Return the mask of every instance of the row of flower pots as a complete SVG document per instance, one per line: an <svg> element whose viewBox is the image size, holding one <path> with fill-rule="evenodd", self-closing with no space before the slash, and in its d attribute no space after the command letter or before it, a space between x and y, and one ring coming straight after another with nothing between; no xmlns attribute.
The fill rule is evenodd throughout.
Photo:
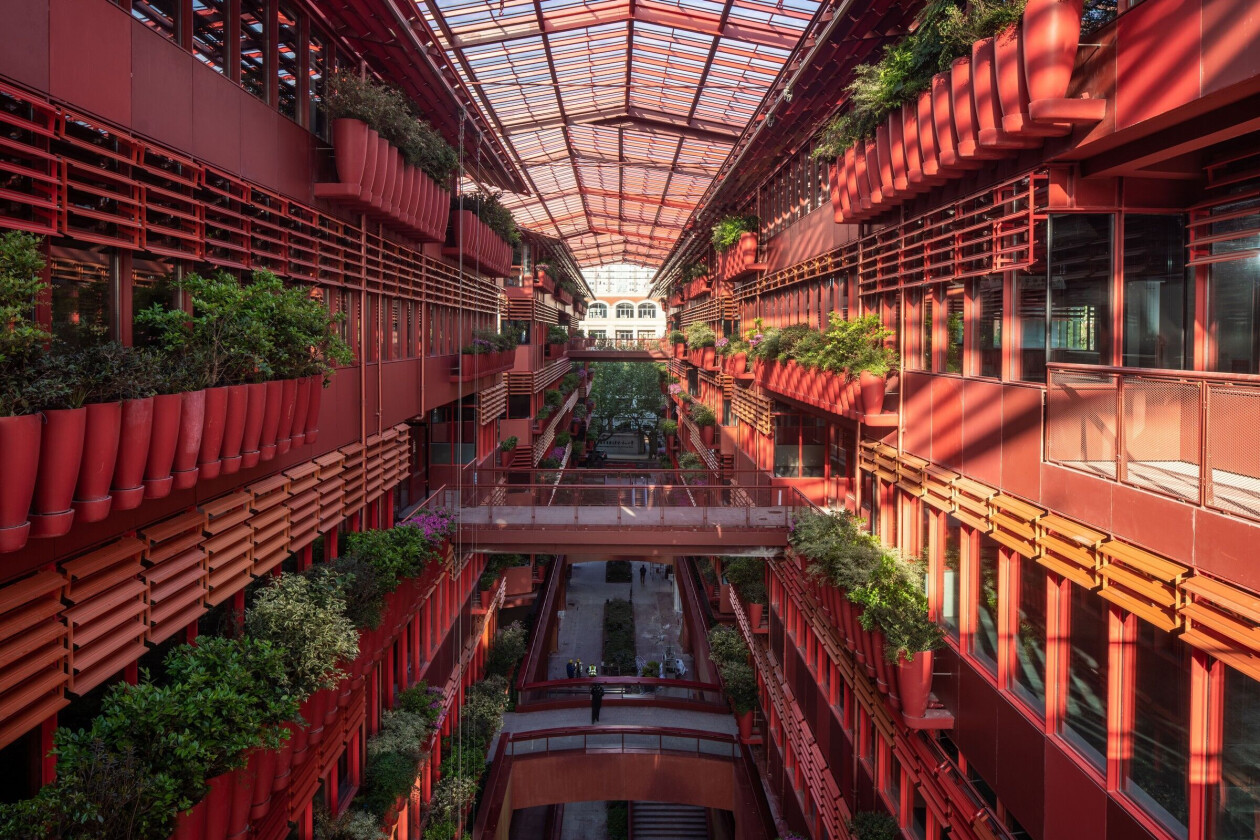
<svg viewBox="0 0 1260 840"><path fill-rule="evenodd" d="M420 579L404 580L396 591L388 594L381 624L377 629L360 631L359 656L343 666L347 675L336 687L315 692L299 707L304 726L288 722L289 737L278 750L254 749L244 767L209 780L209 791L204 799L187 812L178 815L173 840L216 840L245 837L266 818L273 808L302 809L310 800L289 802L293 795L308 793L295 787L295 781L317 776L343 748L342 735L349 735L345 724L361 718L366 710L365 676L379 662L418 607L424 590Z"/></svg>
<svg viewBox="0 0 1260 840"><path fill-rule="evenodd" d="M748 272L755 269L758 245L758 236L756 232L746 231L741 234L738 242L728 249L717 254L716 259L714 276L718 281L727 282L733 282L739 279Z"/></svg>
<svg viewBox="0 0 1260 840"><path fill-rule="evenodd" d="M103 520L110 512L134 509L145 499L165 498L175 489L188 489L199 481L233 473L317 439L322 386L320 375L305 378L212 388L0 419L0 462L5 465L4 481L0 483L0 553L16 551L26 544L28 537L50 538L65 535L75 522L88 523Z"/></svg>
<svg viewBox="0 0 1260 840"><path fill-rule="evenodd" d="M753 371L754 380L765 389L823 409L834 411L837 406L844 415L882 413L887 384L885 378L863 371L855 378L851 378L845 373L836 373L803 366L793 359L783 363L759 360L754 360Z"/></svg>
<svg viewBox="0 0 1260 840"><path fill-rule="evenodd" d="M1105 114L1106 100L1068 99L1066 95L1078 46L1082 0L1029 0L1022 24L974 43L971 54L954 60L949 70L933 77L931 87L913 101L892 112L873 137L852 146L831 166L830 191L836 222L853 222L871 218L913 197L994 160L1041 144L1046 137L1069 134L1073 124L1097 123Z"/></svg>
<svg viewBox="0 0 1260 840"><path fill-rule="evenodd" d="M315 195L339 203L348 204L370 215L382 218L390 225L426 241L440 241L445 231L450 201L450 193L420 169L407 163L401 152L361 120L344 118L333 121L332 129L338 182L315 184Z"/></svg>
<svg viewBox="0 0 1260 840"><path fill-rule="evenodd" d="M471 381L512 369L515 361L515 350L504 350L477 354L467 353L461 354L457 363L453 365L448 380L453 383Z"/></svg>
<svg viewBox="0 0 1260 840"><path fill-rule="evenodd" d="M901 657L896 663L888 661L885 652L885 641L882 631L864 629L860 620L862 609L851 602L842 589L803 575L802 579L815 597L831 615L835 624L840 630L847 646L875 683L880 692L886 695L893 707L909 718L922 718L926 715L931 687L933 653L929 651L916 653L911 661Z"/></svg>
<svg viewBox="0 0 1260 840"><path fill-rule="evenodd" d="M457 210L451 214L451 245L446 250L446 254L461 257L464 262L473 266L482 274L497 277L505 277L510 274L513 260L513 247L501 238L471 210Z"/></svg>
<svg viewBox="0 0 1260 840"><path fill-rule="evenodd" d="M687 352L687 359L693 366L707 370L718 370L718 365L715 346L707 346L709 347L696 348Z"/></svg>

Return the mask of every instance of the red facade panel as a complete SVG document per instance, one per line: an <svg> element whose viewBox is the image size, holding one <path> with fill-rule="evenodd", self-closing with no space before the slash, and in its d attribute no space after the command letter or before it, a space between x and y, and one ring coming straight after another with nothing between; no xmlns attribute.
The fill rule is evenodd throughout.
<svg viewBox="0 0 1260 840"><path fill-rule="evenodd" d="M962 384L963 418L962 428L963 450L961 470L972 478L1002 487L1003 412L1003 386L997 382L969 379L963 379Z"/></svg>
<svg viewBox="0 0 1260 840"><path fill-rule="evenodd" d="M189 95L193 83L194 61L184 49L135 20L132 26L132 129L137 133L153 138L161 138L163 143L185 150L194 148L193 118L195 101Z"/></svg>
<svg viewBox="0 0 1260 840"><path fill-rule="evenodd" d="M193 140L190 150L194 156L233 172L240 172L242 164L239 114L241 97L246 96L237 86L208 68L195 68L192 77Z"/></svg>
<svg viewBox="0 0 1260 840"><path fill-rule="evenodd" d="M1043 392L1040 388L1005 384L1002 393L1003 428L1002 433L1002 488L1030 500L1037 500L1042 493L1041 470L1041 454L1043 430L1043 415L1042 408Z"/></svg>
<svg viewBox="0 0 1260 840"><path fill-rule="evenodd" d="M1112 496L1114 483L1073 470L1063 468L1050 464L1042 464L1040 469L1042 489L1040 503L1066 516L1078 519L1100 529L1109 530L1111 526Z"/></svg>
<svg viewBox="0 0 1260 840"><path fill-rule="evenodd" d="M47 0L0 0L0 17L5 23L0 29L0 74L36 89L45 90L49 84L49 56L48 52L49 12Z"/></svg>
<svg viewBox="0 0 1260 840"><path fill-rule="evenodd" d="M963 417L962 380L948 377L935 377L932 381L932 408L931 412L932 442L931 461L955 469L962 469L962 450L963 444L962 425Z"/></svg>
<svg viewBox="0 0 1260 840"><path fill-rule="evenodd" d="M931 417L931 389L932 377L913 371L905 371L902 376L902 408L901 417L906 418L917 418L912 422L906 422L902 442L902 449L923 458L931 458L931 424L923 419Z"/></svg>
<svg viewBox="0 0 1260 840"><path fill-rule="evenodd" d="M1186 503L1124 485L1116 485L1113 491L1111 530L1117 537L1126 539L1164 556L1186 560L1194 555L1194 508Z"/></svg>
<svg viewBox="0 0 1260 840"><path fill-rule="evenodd" d="M1067 755L1054 742L1047 742L1044 755L1044 780L1046 800L1056 806L1046 809L1043 840L1103 840L1107 839L1106 820L1108 798L1104 789L1090 778L1073 759Z"/></svg>
<svg viewBox="0 0 1260 840"><path fill-rule="evenodd" d="M1256 541L1256 527L1252 524L1207 510L1199 509L1194 511L1194 565L1200 571L1236 583L1253 591L1260 591L1260 564L1255 563Z"/></svg>
<svg viewBox="0 0 1260 840"><path fill-rule="evenodd" d="M132 66L131 35L132 20L127 11L109 3L78 0L51 0L49 22L50 92L54 97L75 103L76 107L115 123L128 125L131 118L131 82Z"/></svg>

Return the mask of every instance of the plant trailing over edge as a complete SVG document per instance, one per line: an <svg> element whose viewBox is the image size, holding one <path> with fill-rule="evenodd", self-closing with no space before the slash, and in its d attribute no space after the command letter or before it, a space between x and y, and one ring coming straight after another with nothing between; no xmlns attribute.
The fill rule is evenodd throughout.
<svg viewBox="0 0 1260 840"><path fill-rule="evenodd" d="M470 210L501 239L511 245L519 244L521 240L519 231L510 210L502 204L499 193L479 190L452 197L452 210Z"/></svg>
<svg viewBox="0 0 1260 840"><path fill-rule="evenodd" d="M716 250L720 253L725 252L738 243L743 233L748 232L756 232L759 228L759 219L754 215L728 215L721 218L712 228L712 242Z"/></svg>
<svg viewBox="0 0 1260 840"><path fill-rule="evenodd" d="M886 549L865 585L849 592L850 600L863 608L861 623L866 630L879 629L885 636L885 657L895 663L902 657L910 661L916 653L933 650L943 643L943 633L940 627L929 618L927 598L923 590L924 563L917 561L906 561L894 550Z"/></svg>
<svg viewBox="0 0 1260 840"><path fill-rule="evenodd" d="M678 425L676 421L671 419L664 419L660 421L660 429L663 435L669 437L676 434Z"/></svg>
<svg viewBox="0 0 1260 840"><path fill-rule="evenodd" d="M723 571L730 585L734 587L740 599L746 604L759 604L764 605L768 603L768 595L765 584L765 562L757 558L723 557Z"/></svg>
<svg viewBox="0 0 1260 840"><path fill-rule="evenodd" d="M716 426L716 416L712 409L705 405L697 403L692 410L692 418L694 423L699 427Z"/></svg>
<svg viewBox="0 0 1260 840"><path fill-rule="evenodd" d="M30 413L38 409L37 396L32 390L33 366L50 335L34 320L36 299L46 286L42 274L45 265L39 249L40 239L30 234L11 231L0 235L0 324L5 328L0 328L0 417Z"/></svg>
<svg viewBox="0 0 1260 840"><path fill-rule="evenodd" d="M689 326L686 331L686 344L693 349L709 347L715 346L717 336L712 329L706 324L698 322Z"/></svg>
<svg viewBox="0 0 1260 840"><path fill-rule="evenodd" d="M558 325L551 325L548 329L547 338L547 342L552 344L561 343L566 343L569 339L569 334L566 327Z"/></svg>
<svg viewBox="0 0 1260 840"><path fill-rule="evenodd" d="M342 583L334 579L312 580L299 575L282 575L258 593L246 617L246 630L250 636L270 643L283 652L287 686L295 695L306 697L321 689L334 687L345 675L338 666L339 662L352 660L358 655L358 633L346 615Z"/></svg>
<svg viewBox="0 0 1260 840"><path fill-rule="evenodd" d="M729 627L718 625L709 630L710 654L721 676L724 690L737 714L744 714L755 709L758 701L758 693L755 673L748 663L750 652L742 637L737 631Z"/></svg>
<svg viewBox="0 0 1260 840"><path fill-rule="evenodd" d="M686 334L679 330L675 329L670 331L669 336L669 342L672 344L685 344L687 340Z"/></svg>
<svg viewBox="0 0 1260 840"><path fill-rule="evenodd" d="M898 840L902 835L895 819L886 813L875 811L858 811L849 822L849 827L856 840Z"/></svg>
<svg viewBox="0 0 1260 840"><path fill-rule="evenodd" d="M682 272L682 278L684 282L690 282L708 276L709 269L706 263L700 262L689 264Z"/></svg>
<svg viewBox="0 0 1260 840"><path fill-rule="evenodd" d="M518 437L513 435L506 438L499 443L499 451L505 453L514 451L517 448L519 441Z"/></svg>

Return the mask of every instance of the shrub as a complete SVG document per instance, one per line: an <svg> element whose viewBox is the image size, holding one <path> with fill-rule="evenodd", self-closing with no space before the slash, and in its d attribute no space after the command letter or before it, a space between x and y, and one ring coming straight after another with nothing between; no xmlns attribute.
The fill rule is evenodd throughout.
<svg viewBox="0 0 1260 840"><path fill-rule="evenodd" d="M759 219L754 215L727 215L719 220L712 228L712 241L715 248L719 253L727 251L737 243L744 232L756 232L759 228Z"/></svg>
<svg viewBox="0 0 1260 840"><path fill-rule="evenodd" d="M399 798L411 791L416 779L416 761L406 755L395 752L386 752L375 754L369 752L364 779L364 790L361 796L364 807L379 818L384 816Z"/></svg>
<svg viewBox="0 0 1260 840"><path fill-rule="evenodd" d="M563 343L569 341L569 334L567 328L559 325L551 325L548 330L547 339L547 343Z"/></svg>
<svg viewBox="0 0 1260 840"><path fill-rule="evenodd" d="M668 437L676 434L678 425L676 421L671 419L665 419L660 422L660 427L662 434Z"/></svg>
<svg viewBox="0 0 1260 840"><path fill-rule="evenodd" d="M716 416L712 409L705 405L701 404L696 404L692 411L692 418L697 426L702 427L712 426L716 425Z"/></svg>
<svg viewBox="0 0 1260 840"><path fill-rule="evenodd" d="M917 653L933 650L943 643L943 633L940 627L929 618L927 598L923 590L924 564L904 560L894 551L886 549L865 585L849 592L849 599L863 608L861 623L866 630L879 629L885 636L885 657L895 663L902 655L909 661Z"/></svg>
<svg viewBox="0 0 1260 840"><path fill-rule="evenodd" d="M295 695L304 698L321 689L333 687L345 675L338 667L339 662L354 659L358 653L358 633L347 617L342 585L332 577L313 581L301 575L283 575L259 592L252 607L246 614L246 630L251 637L269 643L283 654L284 668L283 684Z"/></svg>
<svg viewBox="0 0 1260 840"><path fill-rule="evenodd" d="M499 443L499 452L511 452L515 450L519 442L517 436L509 436Z"/></svg>
<svg viewBox="0 0 1260 840"><path fill-rule="evenodd" d="M627 801L614 801L607 803L606 810L607 814L606 823L608 840L628 840L629 834L629 814Z"/></svg>
<svg viewBox="0 0 1260 840"><path fill-rule="evenodd" d="M418 576L434 557L435 542L426 536L423 529L417 525L404 523L388 529L375 529L347 534L345 556L359 559L371 565L377 572L381 587L387 592L395 590L400 579Z"/></svg>
<svg viewBox="0 0 1260 840"><path fill-rule="evenodd" d="M524 659L527 647L527 633L525 627L519 622L514 622L506 627L500 628L496 633L487 655L486 666L486 673L510 679L515 669Z"/></svg>
<svg viewBox="0 0 1260 840"><path fill-rule="evenodd" d="M856 840L897 840L902 835L895 819L886 813L873 811L858 811L850 821L849 826Z"/></svg>
<svg viewBox="0 0 1260 840"><path fill-rule="evenodd" d="M714 346L716 341L716 335L710 327L703 323L695 323L688 327L686 331L686 342L687 346L694 349Z"/></svg>
<svg viewBox="0 0 1260 840"><path fill-rule="evenodd" d="M544 404L554 407L559 407L564 402L564 396L560 390L556 389L549 389L544 392Z"/></svg>
<svg viewBox="0 0 1260 840"><path fill-rule="evenodd" d="M477 780L456 775L444 775L434 788L430 807L431 819L436 819L438 823L458 823L465 809L471 805L477 793Z"/></svg>
<svg viewBox="0 0 1260 840"><path fill-rule="evenodd" d="M348 809L338 816L333 816L322 804L314 811L314 840L379 840L382 836L380 820L371 814L360 810Z"/></svg>
<svg viewBox="0 0 1260 840"><path fill-rule="evenodd" d="M749 651L740 633L732 627L724 625L715 625L709 632L708 638L711 659L716 663L731 662L742 662L746 661Z"/></svg>
<svg viewBox="0 0 1260 840"><path fill-rule="evenodd" d="M668 341L673 344L686 344L686 334L679 330L675 329L670 331Z"/></svg>
<svg viewBox="0 0 1260 840"><path fill-rule="evenodd" d="M605 562L605 581L611 583L626 583L632 581L632 566L630 562L625 560L614 560Z"/></svg>
<svg viewBox="0 0 1260 840"><path fill-rule="evenodd" d="M452 197L452 209L471 211L501 239L511 245L520 244L520 234L511 212L502 203L499 197L502 194L479 190Z"/></svg>
<svg viewBox="0 0 1260 840"><path fill-rule="evenodd" d="M378 733L367 741L368 756L396 753L407 757L413 766L419 761L424 746L434 731L431 720L423 714L395 708L381 712L381 727Z"/></svg>
<svg viewBox="0 0 1260 840"><path fill-rule="evenodd" d="M740 599L746 604L760 604L764 605L768 603L768 595L765 585L765 562L756 558L732 557L723 557L724 572L728 581L735 589Z"/></svg>
<svg viewBox="0 0 1260 840"><path fill-rule="evenodd" d="M605 668L615 669L617 674L631 675L637 672L635 655L636 651L633 605L625 599L613 599L604 605L604 633L602 657Z"/></svg>
<svg viewBox="0 0 1260 840"><path fill-rule="evenodd" d="M882 551L879 541L860 529L861 520L846 511L807 511L797 516L789 535L789 542L796 551L810 560L808 571L813 576L823 578L835 586L850 591L864 585L878 562Z"/></svg>
<svg viewBox="0 0 1260 840"><path fill-rule="evenodd" d="M555 445L558 447L565 447L571 442L572 436L570 432L566 431L560 431L555 436Z"/></svg>

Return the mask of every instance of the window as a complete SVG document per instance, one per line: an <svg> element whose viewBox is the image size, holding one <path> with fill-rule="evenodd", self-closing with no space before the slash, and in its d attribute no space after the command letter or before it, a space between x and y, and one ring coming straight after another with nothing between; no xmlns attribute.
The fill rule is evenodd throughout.
<svg viewBox="0 0 1260 840"><path fill-rule="evenodd" d="M637 338L642 339L650 339L656 337L655 330L649 329L641 329L637 331Z"/></svg>
<svg viewBox="0 0 1260 840"><path fill-rule="evenodd" d="M1003 285L1001 277L988 276L977 278L974 282L974 300L976 335L975 346L979 376L998 378L1001 374L1003 299Z"/></svg>
<svg viewBox="0 0 1260 840"><path fill-rule="evenodd" d="M431 412L429 422L430 464L466 464L475 460L477 420L473 398L467 399L436 408Z"/></svg>
<svg viewBox="0 0 1260 840"><path fill-rule="evenodd" d="M607 305L601 302L594 302L588 308L587 319L600 319L608 317L608 310Z"/></svg>
<svg viewBox="0 0 1260 840"><path fill-rule="evenodd" d="M277 106L281 114L295 120L299 118L299 94L298 81L299 77L300 31L299 19L293 10L281 4L278 10L278 46L277 63L278 91Z"/></svg>
<svg viewBox="0 0 1260 840"><path fill-rule="evenodd" d="M945 372L959 374L963 373L964 345L964 285L959 282L946 288L945 308L946 312L945 353Z"/></svg>
<svg viewBox="0 0 1260 840"><path fill-rule="evenodd" d="M1000 549L996 541L986 534L978 534L978 578L976 582L976 620L972 640L972 654L992 672L996 672L998 638L999 594L999 573Z"/></svg>
<svg viewBox="0 0 1260 840"><path fill-rule="evenodd" d="M588 330L588 337L595 339L606 339L606 330L599 329L601 330Z"/></svg>
<svg viewBox="0 0 1260 840"><path fill-rule="evenodd" d="M775 443L775 455L774 476L779 477L822 477L824 473L824 463L826 440L826 425L822 419L807 415L795 414L775 414L774 419Z"/></svg>
<svg viewBox="0 0 1260 840"><path fill-rule="evenodd" d="M1046 382L1046 281L1044 276L1021 272L1016 274L1016 309L1015 314L1019 340L1018 379L1030 382Z"/></svg>
<svg viewBox="0 0 1260 840"><path fill-rule="evenodd" d="M115 257L101 248L81 250L54 245L50 250L51 258L49 262L52 290L52 333L55 338L75 346L94 344L113 338L111 309Z"/></svg>
<svg viewBox="0 0 1260 840"><path fill-rule="evenodd" d="M132 0L131 4L133 17L142 22L151 29L172 40L178 40L179 26L179 14L182 4L182 0Z"/></svg>
<svg viewBox="0 0 1260 840"><path fill-rule="evenodd" d="M133 313L138 313L157 305L167 308L172 308L178 304L178 293L174 285L174 278L171 267L159 262L142 260L138 257L133 259L133 267L131 292ZM155 340L152 328L136 323L132 327L132 345L137 346L147 346L153 344Z"/></svg>
<svg viewBox="0 0 1260 840"><path fill-rule="evenodd" d="M652 319L656 317L656 308L654 304L650 303L640 303L637 312L639 318L646 319Z"/></svg>
<svg viewBox="0 0 1260 840"><path fill-rule="evenodd" d="M1075 584L1071 584L1068 642L1068 679L1066 703L1061 723L1061 733L1080 749L1085 756L1101 769L1106 754L1107 736L1107 709L1109 617L1107 602Z"/></svg>
<svg viewBox="0 0 1260 840"><path fill-rule="evenodd" d="M245 90L262 100L267 101L268 56L267 29L267 0L240 0L240 83Z"/></svg>
<svg viewBox="0 0 1260 840"><path fill-rule="evenodd" d="M1174 834L1185 838L1189 816L1188 780L1191 651L1184 643L1152 625L1134 618L1137 627L1134 646L1134 695L1132 729L1132 753L1127 766L1124 790Z"/></svg>
<svg viewBox="0 0 1260 840"><path fill-rule="evenodd" d="M1018 624L1015 630L1015 651L1014 690L1029 701L1040 711L1045 710L1045 661L1047 589L1045 571L1033 560L1020 556L1018 560Z"/></svg>
<svg viewBox="0 0 1260 840"><path fill-rule="evenodd" d="M618 340L633 340L633 330L625 329L619 329L615 331L615 338Z"/></svg>
<svg viewBox="0 0 1260 840"><path fill-rule="evenodd" d="M615 312L618 319L631 319L635 317L635 306L630 303L621 303L616 306Z"/></svg>
<svg viewBox="0 0 1260 840"><path fill-rule="evenodd" d="M327 133L327 115L324 99L326 92L326 82L330 60L330 49L321 34L311 31L308 44L308 120L307 125L313 132L322 137Z"/></svg>
<svg viewBox="0 0 1260 840"><path fill-rule="evenodd" d="M1187 283L1185 267L1184 223L1180 216L1133 215L1124 218L1124 332L1123 365L1133 367L1185 369L1190 361L1188 326L1192 323L1192 299L1191 284Z"/></svg>
<svg viewBox="0 0 1260 840"><path fill-rule="evenodd" d="M226 68L226 21L228 0L193 0L192 7L193 35L193 51L196 58L219 73L224 73Z"/></svg>
<svg viewBox="0 0 1260 840"><path fill-rule="evenodd" d="M1112 214L1070 214L1050 216L1050 308L1049 331L1050 361L1085 364L1106 365L1111 363L1111 286Z"/></svg>
<svg viewBox="0 0 1260 840"><path fill-rule="evenodd" d="M933 353L934 309L934 287L925 287L920 293L921 354L919 361L921 369L931 371L934 366Z"/></svg>
<svg viewBox="0 0 1260 840"><path fill-rule="evenodd" d="M1220 778L1209 836L1221 840L1252 840L1260 823L1260 761L1256 760L1260 739L1260 683L1231 668L1224 668L1222 742L1220 765Z"/></svg>
<svg viewBox="0 0 1260 840"><path fill-rule="evenodd" d="M946 521L943 563L941 569L941 591L940 620L949 634L957 640L959 634L959 609L961 556L962 550L962 531L961 522L951 515L946 515Z"/></svg>
<svg viewBox="0 0 1260 840"><path fill-rule="evenodd" d="M1210 367L1219 372L1252 374L1260 373L1260 348L1256 340L1260 332L1260 269L1253 258L1209 264L1208 299L1209 333L1215 336L1215 356Z"/></svg>

